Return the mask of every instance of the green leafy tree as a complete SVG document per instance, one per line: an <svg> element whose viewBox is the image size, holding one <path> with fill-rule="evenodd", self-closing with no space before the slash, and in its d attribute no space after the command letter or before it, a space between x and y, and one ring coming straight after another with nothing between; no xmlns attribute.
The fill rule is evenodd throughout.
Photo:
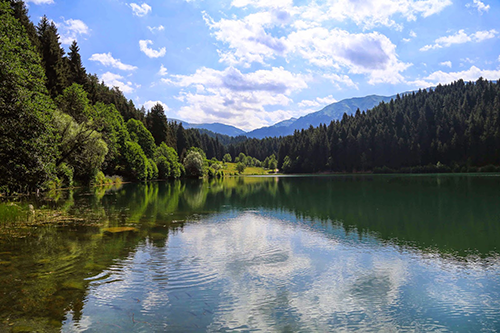
<svg viewBox="0 0 500 333"><path fill-rule="evenodd" d="M53 125L54 106L48 95L44 83L45 77L39 56L29 39L22 25L14 18L8 2L0 2L0 161L0 186L7 191L25 191L40 188L44 182L54 179L57 133Z"/></svg>
<svg viewBox="0 0 500 333"><path fill-rule="evenodd" d="M126 141L124 149L124 156L127 163L127 170L129 173L129 175L138 180L144 181L149 179L149 162L147 158L139 144L135 142L131 141Z"/></svg>
<svg viewBox="0 0 500 333"><path fill-rule="evenodd" d="M170 178L179 178L182 173L182 165L179 161L178 155L174 148L168 146L163 142L158 148L156 154L156 162L158 167L159 173L159 177L163 179Z"/></svg>
<svg viewBox="0 0 500 333"><path fill-rule="evenodd" d="M238 162L236 168L236 169L240 174L243 173L246 167L246 165L244 163L240 162Z"/></svg>
<svg viewBox="0 0 500 333"><path fill-rule="evenodd" d="M134 119L127 120L127 128L132 141L139 143L139 144L148 158L153 158L155 153L156 149L155 141L152 135L146 128L143 123L139 121Z"/></svg>
<svg viewBox="0 0 500 333"><path fill-rule="evenodd" d="M282 167L283 172L287 173L291 171L292 169L292 162L289 156L286 156L284 159L284 161Z"/></svg>
<svg viewBox="0 0 500 333"><path fill-rule="evenodd" d="M228 153L226 153L223 158L223 162L226 163L230 163L232 160L232 158L230 154Z"/></svg>
<svg viewBox="0 0 500 333"><path fill-rule="evenodd" d="M59 134L59 142L58 146L60 151L60 155L56 162L58 166L65 163L74 169L75 178L89 182L101 167L108 152L107 144L102 138L101 134L95 130L91 123L90 127L87 123L78 123L68 114L56 110L54 118L54 122Z"/></svg>
<svg viewBox="0 0 500 333"><path fill-rule="evenodd" d="M198 151L192 150L188 152L185 158L183 163L186 171L186 174L191 177L199 177L203 176L204 162L204 158Z"/></svg>
<svg viewBox="0 0 500 333"><path fill-rule="evenodd" d="M94 104L95 118L99 120L101 134L108 147L108 153L106 156L102 167L104 172L109 175L118 174L123 174L126 169L127 162L124 157L125 142L131 141L127 128L121 115L113 104L106 105L101 102Z"/></svg>
<svg viewBox="0 0 500 333"><path fill-rule="evenodd" d="M65 89L55 100L56 103L60 110L70 115L73 119L79 123L86 122L93 120L93 116L96 114L93 108L90 104L85 91L81 85L75 83Z"/></svg>

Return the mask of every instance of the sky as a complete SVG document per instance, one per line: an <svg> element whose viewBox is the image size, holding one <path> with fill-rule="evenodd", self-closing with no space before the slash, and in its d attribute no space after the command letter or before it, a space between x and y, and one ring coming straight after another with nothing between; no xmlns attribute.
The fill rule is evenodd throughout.
<svg viewBox="0 0 500 333"><path fill-rule="evenodd" d="M167 117L195 123L223 123L248 131L319 110L329 104L343 99L374 94L389 96L399 93L452 82L459 79L474 81L481 77L490 80L500 79L500 1L494 0L242 0L151 0L132 2L117 0L28 0L29 14L36 25L44 14L57 24L62 46L67 50L73 40L77 40L84 65L89 73L96 74L108 87L117 86L139 107L143 105L148 109L158 102L163 105Z"/></svg>

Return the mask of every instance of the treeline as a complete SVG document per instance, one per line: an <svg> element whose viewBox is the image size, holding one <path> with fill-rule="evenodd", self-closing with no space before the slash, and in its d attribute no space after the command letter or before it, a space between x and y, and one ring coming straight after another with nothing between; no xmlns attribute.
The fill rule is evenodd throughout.
<svg viewBox="0 0 500 333"><path fill-rule="evenodd" d="M357 111L354 115L344 114L342 120L296 132L291 136L277 139L249 140L236 146L235 152L252 152L255 157L266 156L275 153L278 157L278 166L283 172L292 173L333 172L357 172L361 171L422 173L429 172L451 172L500 171L500 89L500 83L488 81L481 78L475 82L466 82L460 80L448 85L439 85L434 89L422 90L397 97L389 103L382 103L368 112Z"/></svg>

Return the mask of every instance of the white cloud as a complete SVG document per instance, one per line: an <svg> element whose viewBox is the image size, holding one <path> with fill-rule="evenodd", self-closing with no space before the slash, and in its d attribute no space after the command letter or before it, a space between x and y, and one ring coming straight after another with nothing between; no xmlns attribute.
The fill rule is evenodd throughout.
<svg viewBox="0 0 500 333"><path fill-rule="evenodd" d="M126 93L130 93L134 91L133 84L130 82L124 82L123 79L125 78L117 74L114 74L110 72L106 72L101 76L102 82L103 80L105 84L110 87L118 87L122 92Z"/></svg>
<svg viewBox="0 0 500 333"><path fill-rule="evenodd" d="M302 17L307 20L316 21L323 21L331 19L342 21L349 19L353 21L359 26L365 29L371 29L377 26L384 26L393 27L398 30L402 29L402 24L395 21L392 17L396 16L400 16L404 18L408 21L415 21L418 15L423 17L427 17L440 12L445 8L452 4L451 0L365 0L361 1L343 0L329 0L319 5L314 2L307 6L302 8Z"/></svg>
<svg viewBox="0 0 500 333"><path fill-rule="evenodd" d="M271 8L290 7L294 4L292 0L275 0L271 1L267 0L233 0L231 5L235 7L244 7L251 6L259 8Z"/></svg>
<svg viewBox="0 0 500 333"><path fill-rule="evenodd" d="M287 45L290 50L315 65L321 67L330 67L338 69L344 69L353 74L364 74L369 76L368 82L372 84L384 82L392 84L405 81L400 73L408 68L412 64L406 64L399 61L396 51L396 46L385 36L377 32L353 34L347 31L336 29L329 30L321 27L317 27L293 32L288 36Z"/></svg>
<svg viewBox="0 0 500 333"><path fill-rule="evenodd" d="M75 40L77 40L77 35L87 35L91 32L89 28L83 21L75 19L69 19L64 21L61 23L55 23L58 29L60 34L60 39L61 43L67 45L71 44Z"/></svg>
<svg viewBox="0 0 500 333"><path fill-rule="evenodd" d="M163 25L159 25L161 26L155 27L147 26L148 29L153 33L157 32L158 31L164 31L164 29L165 29Z"/></svg>
<svg viewBox="0 0 500 333"><path fill-rule="evenodd" d="M293 11L280 10L276 12L272 10L249 15L242 19L222 19L216 22L204 13L206 23L213 31L214 37L219 41L223 42L227 49L219 50L220 62L225 62L232 66L241 65L248 68L253 63L258 63L266 65L267 60L278 57L287 58L297 56L308 61L313 66L326 68L331 67L337 71L347 71L348 73L369 75L369 80L371 84L383 82L394 83L402 82L403 78L400 73L411 65L400 62L396 53L396 46L385 36L377 32L353 34L347 31L336 28L330 30L320 26L310 26L299 24L300 28L286 35L278 37L271 34L272 28L283 24L288 25L295 15Z"/></svg>
<svg viewBox="0 0 500 333"><path fill-rule="evenodd" d="M162 76L166 76L168 73L167 68L162 65L164 64L162 64L159 71L158 70L158 75Z"/></svg>
<svg viewBox="0 0 500 333"><path fill-rule="evenodd" d="M106 66L110 66L121 70L130 71L137 69L137 67L132 65L124 64L118 59L113 58L111 53L103 53L101 54L97 53L92 55L89 59L91 61L95 61L99 62L103 65Z"/></svg>
<svg viewBox="0 0 500 333"><path fill-rule="evenodd" d="M417 35L412 29L409 34L411 36L409 37L416 38L417 36Z"/></svg>
<svg viewBox="0 0 500 333"><path fill-rule="evenodd" d="M476 8L480 14L484 13L489 11L490 7L489 5L485 5L482 1L478 0L473 0L473 3L470 3L466 4L466 7L469 8Z"/></svg>
<svg viewBox="0 0 500 333"><path fill-rule="evenodd" d="M445 62L441 62L440 65L442 66L446 66L450 68L452 67L452 62L450 61L443 61Z"/></svg>
<svg viewBox="0 0 500 333"><path fill-rule="evenodd" d="M303 100L297 104L301 107L315 107L324 106L337 102L337 100L331 95L328 96L323 98L317 97L316 99L312 100Z"/></svg>
<svg viewBox="0 0 500 333"><path fill-rule="evenodd" d="M164 109L164 111L168 111L169 109L169 107L164 103L160 101L154 101L148 100L150 101L146 101L143 105L147 111L148 110L149 110L158 103L162 105Z"/></svg>
<svg viewBox="0 0 500 333"><path fill-rule="evenodd" d="M461 44L469 42L480 42L485 40L494 38L499 33L494 29L487 31L478 31L474 33L469 35L465 33L463 29L452 35L441 37L435 40L434 44L430 44L425 46L420 49L420 51L427 51L432 49L436 49L450 46L454 44Z"/></svg>
<svg viewBox="0 0 500 333"><path fill-rule="evenodd" d="M275 55L284 55L286 47L284 38L277 38L266 32L264 27L272 27L278 24L280 20L286 19L289 15L285 12L281 14L272 12L263 12L249 15L241 20L222 19L216 22L204 12L204 19L210 29L214 31L213 35L217 40L227 44L230 50L229 52L219 51L220 61L228 63L232 65L238 64L242 64L249 67L252 62L264 64L266 58L275 58Z"/></svg>
<svg viewBox="0 0 500 333"><path fill-rule="evenodd" d="M164 47L158 50L155 50L147 46L154 43L150 40L141 40L139 41L140 49L141 51L145 53L148 57L153 58L163 57L166 53L166 48Z"/></svg>
<svg viewBox="0 0 500 333"><path fill-rule="evenodd" d="M475 66L472 66L467 70L456 72L449 72L437 71L432 73L428 76L423 79L410 82L410 84L421 87L426 87L433 86L439 84L447 84L461 79L465 81L475 81L481 77L488 80L498 80L500 77L500 70L482 70Z"/></svg>
<svg viewBox="0 0 500 333"><path fill-rule="evenodd" d="M180 118L196 123L205 122L222 122L248 130L268 125L294 116L293 111L276 110L272 111L266 110L265 106L286 106L293 102L290 95L307 87L307 81L311 78L306 75L290 73L281 67L268 70L260 70L249 73L243 73L233 67L229 67L222 71L206 68L198 69L193 75L173 75L161 81L183 88L177 99L186 104L177 112Z"/></svg>
<svg viewBox="0 0 500 333"><path fill-rule="evenodd" d="M135 3L130 3L129 6L130 6L132 10L134 15L141 17L142 17L148 14L152 9L148 4L144 3L140 5L139 5Z"/></svg>

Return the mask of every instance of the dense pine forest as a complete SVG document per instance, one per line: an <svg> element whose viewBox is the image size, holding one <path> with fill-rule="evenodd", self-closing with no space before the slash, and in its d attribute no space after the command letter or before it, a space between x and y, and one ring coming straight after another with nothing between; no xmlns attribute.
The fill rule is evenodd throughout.
<svg viewBox="0 0 500 333"><path fill-rule="evenodd" d="M168 121L160 103L150 110L140 109L117 88L110 88L84 68L77 43L73 42L68 53L61 47L57 27L46 16L36 25L30 21L26 5L20 0L0 0L0 187L0 193L25 192L92 182L107 175L136 180L175 178L186 174L185 159L189 152L197 152L205 159L222 160L228 153L231 160L240 159L241 153L252 157L248 163L268 165L270 160L277 160L277 167L286 173L337 172L448 172L495 171L500 164L500 83L480 79L476 82L457 81L452 84L405 94L388 103L382 103L372 110L344 116L342 120L296 132L292 136L259 140L242 137L233 138L203 130L184 129L181 124Z"/></svg>

